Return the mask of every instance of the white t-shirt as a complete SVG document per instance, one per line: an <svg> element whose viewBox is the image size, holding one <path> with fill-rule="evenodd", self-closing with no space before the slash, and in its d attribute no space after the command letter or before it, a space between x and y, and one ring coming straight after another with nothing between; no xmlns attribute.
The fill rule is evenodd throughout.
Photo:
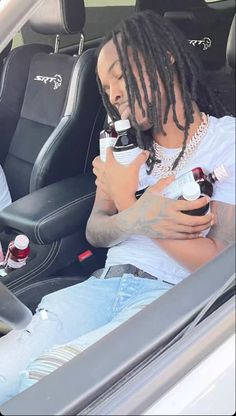
<svg viewBox="0 0 236 416"><path fill-rule="evenodd" d="M209 119L209 125L207 133L202 139L196 151L178 174L183 174L198 166L210 172L223 163L230 176L222 183L216 182L214 185L214 193L211 199L231 204L235 204L235 118L227 116L218 119L211 116ZM108 250L106 266L125 264L131 264L152 275L171 283L176 284L189 275L189 271L174 260L165 252L150 238L143 236L135 235ZM172 149L165 149L169 154ZM156 181L160 180L157 176Z"/></svg>
<svg viewBox="0 0 236 416"><path fill-rule="evenodd" d="M11 198L7 183L5 175L1 166L0 164L0 211L7 206L11 204Z"/></svg>

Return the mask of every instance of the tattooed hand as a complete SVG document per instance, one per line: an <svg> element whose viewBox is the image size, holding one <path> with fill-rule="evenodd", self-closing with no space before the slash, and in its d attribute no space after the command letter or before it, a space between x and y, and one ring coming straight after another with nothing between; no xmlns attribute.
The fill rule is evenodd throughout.
<svg viewBox="0 0 236 416"><path fill-rule="evenodd" d="M173 179L172 177L161 180L155 185L150 187L134 205L121 213L117 219L120 228L124 233L131 234L138 234L147 236L151 238L168 239L189 239L199 237L200 232L206 229L212 225L213 215L209 214L202 216L190 216L183 213L181 211L196 209L206 205L209 201L209 197L204 197L194 201L174 200L161 196L161 192Z"/></svg>
<svg viewBox="0 0 236 416"><path fill-rule="evenodd" d="M93 172L97 177L95 182L98 188L100 188L103 192L108 197L113 201L118 211L121 211L131 206L136 201L135 194L138 187L138 180L140 167L145 163L149 155L149 151L144 151L138 155L129 165L123 165L117 162L115 159L111 148L109 146L106 153L106 161L105 163L101 161L100 157L96 157L93 162Z"/></svg>

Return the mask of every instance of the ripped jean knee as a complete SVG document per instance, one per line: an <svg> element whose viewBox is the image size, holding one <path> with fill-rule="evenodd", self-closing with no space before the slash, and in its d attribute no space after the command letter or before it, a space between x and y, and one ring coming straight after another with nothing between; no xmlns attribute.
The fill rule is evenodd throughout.
<svg viewBox="0 0 236 416"><path fill-rule="evenodd" d="M0 404L1 404L8 400L16 394L17 394L19 387L19 377L22 371L37 357L52 347L56 343L62 342L65 339L61 331L62 327L60 320L54 314L43 311L40 311L35 314L31 322L26 329L20 330L13 330L11 331L0 339Z"/></svg>

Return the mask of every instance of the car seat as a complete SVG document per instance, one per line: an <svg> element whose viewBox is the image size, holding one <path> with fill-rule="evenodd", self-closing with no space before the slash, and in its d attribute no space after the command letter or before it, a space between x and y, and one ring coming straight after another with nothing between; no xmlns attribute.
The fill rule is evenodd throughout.
<svg viewBox="0 0 236 416"><path fill-rule="evenodd" d="M226 52L226 57L228 64L232 70L233 74L235 74L235 64L236 60L235 58L236 50L235 52L236 47L236 43L235 39L236 33L236 15L234 15L233 19L229 33Z"/></svg>
<svg viewBox="0 0 236 416"><path fill-rule="evenodd" d="M85 9L83 0L46 0L31 18L30 23L35 31L45 34L56 34L55 51L49 45L39 44L28 44L12 49L5 62L0 83L0 162L4 169L13 201L49 184L64 178L91 170L91 162L97 153L97 141L92 138L98 136L105 114L96 82L95 70L96 60L94 48L81 53L83 46L83 37L82 32L85 21ZM61 54L58 48L59 34L81 33L81 41L78 54L73 56Z"/></svg>
<svg viewBox="0 0 236 416"><path fill-rule="evenodd" d="M201 61L206 73L206 77L207 81L215 92L225 104L231 113L235 114L233 82L226 59L226 54L225 54L228 37L228 31L235 11L234 6L217 10L203 0L137 0L136 5L136 10L141 11L149 9L158 13L173 23L184 33L197 56Z"/></svg>
<svg viewBox="0 0 236 416"><path fill-rule="evenodd" d="M230 74L232 82L232 88L231 101L230 105L233 110L232 112L235 116L235 69L236 57L235 59L236 51L235 37L236 35L236 15L234 15L234 16L229 33L226 52L226 58L227 64L230 69Z"/></svg>
<svg viewBox="0 0 236 416"><path fill-rule="evenodd" d="M5 59L9 53L11 49L12 44L12 40L3 50L0 54L0 74L1 74L3 63Z"/></svg>
<svg viewBox="0 0 236 416"><path fill-rule="evenodd" d="M86 278L83 276L73 276L64 276L52 277L48 279L31 284L23 288L19 288L19 289L15 291L16 296L24 303L34 312L36 307L40 301L43 296L47 294L52 292L74 284L79 283ZM232 71L235 71L235 16L231 26L227 44L226 58L228 63L232 69Z"/></svg>
<svg viewBox="0 0 236 416"><path fill-rule="evenodd" d="M207 79L213 89L219 96L227 106L233 116L235 116L236 112L235 107L235 22L236 18L234 14L234 16L230 28L227 41L225 58L226 58L224 67L219 71L208 71Z"/></svg>
<svg viewBox="0 0 236 416"><path fill-rule="evenodd" d="M43 190L44 186L57 184L62 201L67 190L61 191L61 179L66 181L75 178L76 185L83 195L94 179L85 175L92 171L92 161L99 151L99 133L103 126L106 114L97 85L95 69L96 65L96 55L94 47L83 52L83 36L81 37L80 52L75 56L59 53L57 36L55 52L50 46L42 44L30 44L21 46L12 50L6 59L0 83L0 162L4 169L14 203L2 211L0 215L27 196L31 196ZM21 289L24 293L24 287L50 275L53 270L59 270L72 262L80 248L84 248L84 236L79 228L75 234L39 244L31 244L32 257L24 268L14 271L2 281L13 290ZM45 34L62 34L82 32L85 20L84 0L45 0L31 20L32 28ZM21 228L5 227L1 221L0 238L5 250L10 240L14 238L16 233L22 232ZM94 193L88 190L89 198L77 197L76 201L94 198ZM44 203L52 202L52 195L49 194ZM13 219L18 219L21 215L17 211ZM60 223L53 227L60 229Z"/></svg>

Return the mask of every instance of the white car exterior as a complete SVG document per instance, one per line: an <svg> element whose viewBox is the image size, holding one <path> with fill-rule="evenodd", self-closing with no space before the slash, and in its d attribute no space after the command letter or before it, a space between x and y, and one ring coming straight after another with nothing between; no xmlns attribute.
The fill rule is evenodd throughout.
<svg viewBox="0 0 236 416"><path fill-rule="evenodd" d="M235 335L233 335L204 360L191 371L175 386L143 414L148 415L234 415L235 413ZM224 396L222 399L222 393Z"/></svg>

